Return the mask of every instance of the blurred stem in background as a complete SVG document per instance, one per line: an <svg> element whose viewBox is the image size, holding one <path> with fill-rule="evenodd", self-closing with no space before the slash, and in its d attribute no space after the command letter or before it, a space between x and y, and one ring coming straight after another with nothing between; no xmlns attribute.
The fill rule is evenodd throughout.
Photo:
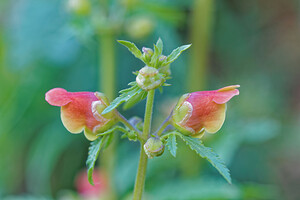
<svg viewBox="0 0 300 200"><path fill-rule="evenodd" d="M206 80L207 76L207 72L209 61L209 54L212 30L215 2L214 0L194 0L194 4L191 16L190 33L190 37L192 45L191 50L190 66L189 70L188 79L188 90L192 92L201 90L205 89Z"/></svg>
<svg viewBox="0 0 300 200"><path fill-rule="evenodd" d="M99 49L99 87L101 92L105 93L108 98L112 101L114 99L116 90L115 75L115 45L114 47L115 39L115 34L111 31L103 33L98 33ZM100 163L100 169L108 176L109 191L107 191L107 198L111 200L117 199L116 194L114 188L113 179L115 160L115 156L116 142L117 144L116 138L113 138L113 142L109 145L105 151L105 153L101 154L101 159L99 159Z"/></svg>
<svg viewBox="0 0 300 200"><path fill-rule="evenodd" d="M191 6L192 10L190 21L190 40L192 44L190 53L191 53L189 69L188 73L187 86L188 87L187 91L192 92L197 91L204 90L206 85L206 79L208 74L209 56L211 38L214 12L215 2L214 0L194 0L193 6ZM184 152L186 162L182 162L181 165L183 172L185 176L193 176L199 172L201 161L197 155L192 152L190 152L186 145L181 145ZM193 162L193 165L189 164Z"/></svg>

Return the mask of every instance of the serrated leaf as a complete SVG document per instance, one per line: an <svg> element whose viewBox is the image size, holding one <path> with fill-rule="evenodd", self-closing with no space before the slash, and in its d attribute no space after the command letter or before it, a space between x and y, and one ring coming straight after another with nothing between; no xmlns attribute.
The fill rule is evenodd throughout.
<svg viewBox="0 0 300 200"><path fill-rule="evenodd" d="M229 170L226 166L223 160L214 152L213 152L212 148L206 147L203 145L201 140L197 138L194 138L189 136L185 136L181 134L176 134L178 135L185 141L187 145L199 155L203 158L207 159L219 172L227 181L227 182L231 184L231 179Z"/></svg>
<svg viewBox="0 0 300 200"><path fill-rule="evenodd" d="M108 135L104 135L106 136L100 137L96 140L90 143L92 144L90 146L89 149L88 157L86 163L88 169L87 170L88 176L88 180L91 185L94 185L93 178L94 177L92 177L95 164L96 161L99 155L101 149L104 145L106 142Z"/></svg>
<svg viewBox="0 0 300 200"><path fill-rule="evenodd" d="M167 142L166 144L171 154L175 157L176 157L177 148L176 135L174 134L170 134L168 138L167 137Z"/></svg>
<svg viewBox="0 0 300 200"><path fill-rule="evenodd" d="M126 102L125 103L123 107L124 110L126 110L132 107L139 102L144 99L145 99L148 93L148 92L143 90L143 91L139 93L139 94L134 97L130 99Z"/></svg>
<svg viewBox="0 0 300 200"><path fill-rule="evenodd" d="M144 90L143 90L137 86L138 85L134 82L135 83L129 83L133 86L132 87L125 89L119 92L121 93L120 96L113 100L109 106L103 110L102 114L105 114L110 112L116 108L121 104L128 101L132 98L133 98L141 93L143 93Z"/></svg>
<svg viewBox="0 0 300 200"><path fill-rule="evenodd" d="M128 49L136 58L141 59L142 59L142 55L141 51L137 48L135 44L131 42L123 40L118 40L119 43L128 48Z"/></svg>
<svg viewBox="0 0 300 200"><path fill-rule="evenodd" d="M166 63L165 61L164 65L167 65L175 61L183 51L187 50L191 45L191 44L187 45L184 45L177 48L173 50L169 56L167 58Z"/></svg>

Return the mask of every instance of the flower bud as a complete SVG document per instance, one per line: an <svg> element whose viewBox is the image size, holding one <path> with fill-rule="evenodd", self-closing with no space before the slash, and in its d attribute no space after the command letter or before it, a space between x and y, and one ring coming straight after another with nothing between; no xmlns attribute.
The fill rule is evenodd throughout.
<svg viewBox="0 0 300 200"><path fill-rule="evenodd" d="M164 81L164 79L157 69L152 67L146 66L139 70L139 73L136 78L136 83L137 81L138 86L144 90L148 91L156 88L162 85Z"/></svg>
<svg viewBox="0 0 300 200"><path fill-rule="evenodd" d="M233 85L216 90L212 91L203 91L186 94L181 97L175 108L173 112L172 118L172 122L175 127L180 130L183 134L187 135L191 135L197 137L203 136L204 132L212 133L216 133L220 129L223 124L225 119L226 103L234 96L239 94L238 85Z"/></svg>
<svg viewBox="0 0 300 200"><path fill-rule="evenodd" d="M54 88L46 93L45 99L50 105L57 106L61 106L61 119L64 125L69 132L74 133L79 133L83 131L87 139L92 141L96 139L98 134L107 130L117 122L117 118L114 112L110 112L104 115L101 114L104 109L110 104L107 98L104 94L97 92L68 92L61 88Z"/></svg>
<svg viewBox="0 0 300 200"><path fill-rule="evenodd" d="M146 61L150 61L153 54L154 53L152 49L150 48L143 47L142 49L143 53L143 57Z"/></svg>
<svg viewBox="0 0 300 200"><path fill-rule="evenodd" d="M150 137L144 145L144 150L148 157L150 158L157 157L163 154L164 150L164 146L162 141L157 137Z"/></svg>
<svg viewBox="0 0 300 200"><path fill-rule="evenodd" d="M68 9L72 12L78 15L86 15L90 13L90 10L91 8L89 0L69 0L67 4Z"/></svg>

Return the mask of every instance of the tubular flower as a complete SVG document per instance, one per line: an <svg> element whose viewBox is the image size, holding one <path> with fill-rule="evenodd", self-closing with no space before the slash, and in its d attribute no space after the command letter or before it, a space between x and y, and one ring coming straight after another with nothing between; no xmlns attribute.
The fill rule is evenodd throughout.
<svg viewBox="0 0 300 200"><path fill-rule="evenodd" d="M83 131L87 139L92 141L97 139L97 134L105 131L117 122L116 117L114 111L101 116L102 111L110 104L107 98L103 93L95 92L68 92L64 89L60 88L54 88L47 92L45 96L46 101L51 105L61 107L61 119L63 124L68 131L72 133L79 133Z"/></svg>
<svg viewBox="0 0 300 200"><path fill-rule="evenodd" d="M186 94L181 97L175 108L173 112L172 119L173 125L178 129L184 134L193 136L198 137L202 137L205 132L212 133L216 133L222 126L225 120L226 104L230 99L236 95L239 95L239 90L235 88L241 87L238 85L232 85L217 90L209 91L202 91L191 93Z"/></svg>

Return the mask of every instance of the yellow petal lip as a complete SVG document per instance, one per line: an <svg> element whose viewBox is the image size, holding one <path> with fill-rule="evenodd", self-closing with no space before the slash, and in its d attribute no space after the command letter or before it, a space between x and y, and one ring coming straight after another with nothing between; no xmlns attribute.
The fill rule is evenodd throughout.
<svg viewBox="0 0 300 200"><path fill-rule="evenodd" d="M230 85L232 86L228 86L218 89L217 92L221 92L230 91L236 89L240 87L240 85Z"/></svg>

